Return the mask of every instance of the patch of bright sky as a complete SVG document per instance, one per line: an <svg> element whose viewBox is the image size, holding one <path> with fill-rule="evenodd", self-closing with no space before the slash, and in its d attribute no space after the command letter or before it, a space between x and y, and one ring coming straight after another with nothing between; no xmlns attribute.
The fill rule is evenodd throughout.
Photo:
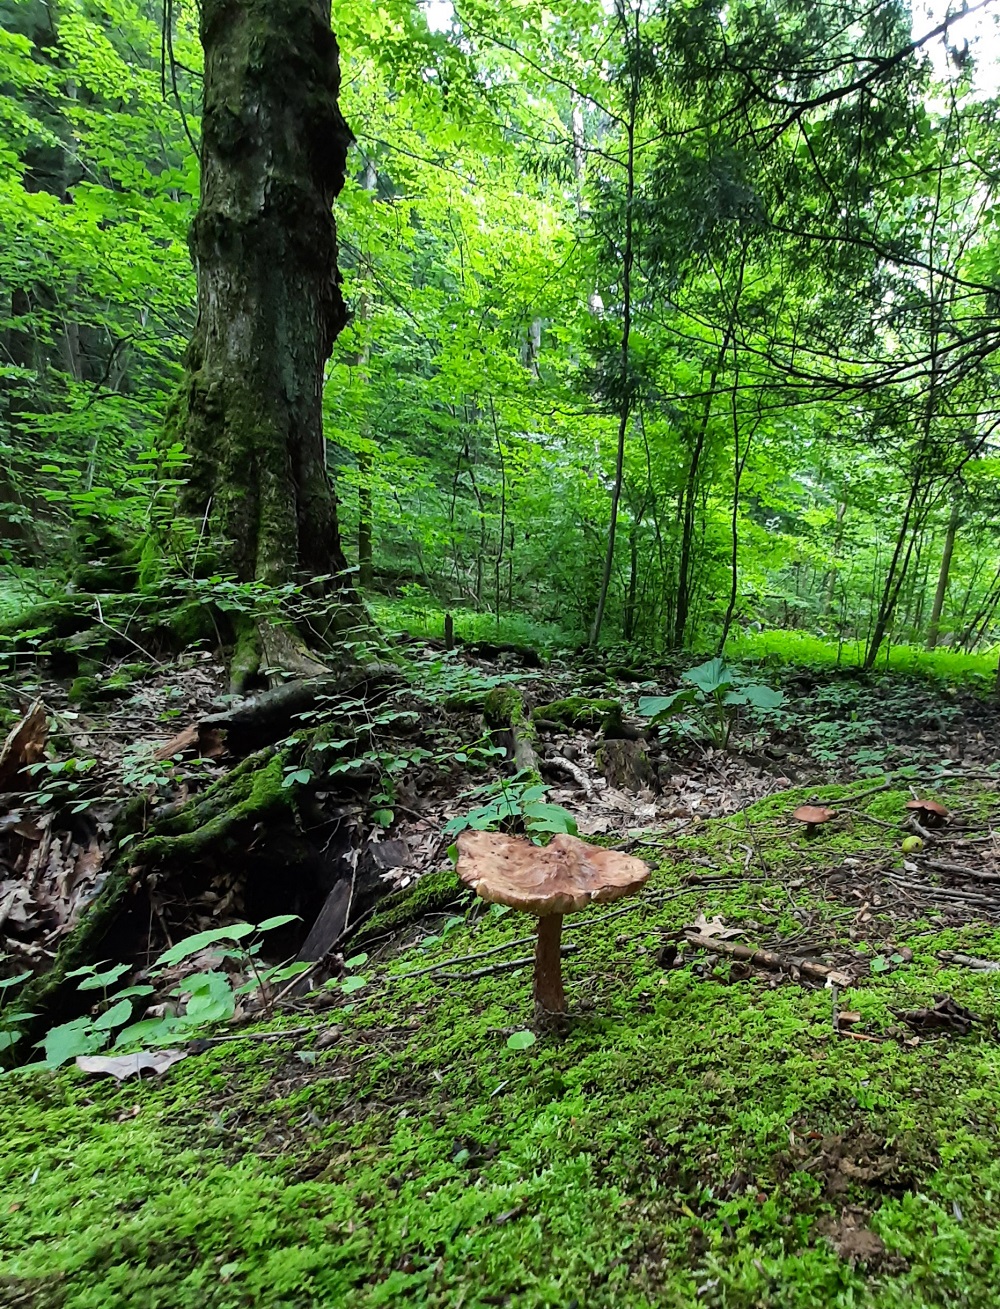
<svg viewBox="0 0 1000 1309"><path fill-rule="evenodd" d="M969 42L969 54L975 63L974 86L977 94L984 97L1000 94L1000 0L964 15L955 0L912 0L912 29L915 40L938 26L950 11L956 14L946 33L937 38L926 47L938 79L951 80L957 75L957 71L949 51L963 48L965 41ZM452 0L422 0L429 26L435 32L449 27L453 13Z"/></svg>
<svg viewBox="0 0 1000 1309"><path fill-rule="evenodd" d="M958 75L951 52L963 50L967 40L969 55L974 62L973 86L977 96L988 97L1000 94L1000 3L990 3L972 13L964 14L954 0L930 0L913 0L912 30L915 40L938 26L950 12L956 14L945 32L926 47L936 75L940 80L952 80Z"/></svg>
<svg viewBox="0 0 1000 1309"><path fill-rule="evenodd" d="M450 23L452 15L452 5L451 0L425 0L424 7L429 26L433 32L446 29Z"/></svg>

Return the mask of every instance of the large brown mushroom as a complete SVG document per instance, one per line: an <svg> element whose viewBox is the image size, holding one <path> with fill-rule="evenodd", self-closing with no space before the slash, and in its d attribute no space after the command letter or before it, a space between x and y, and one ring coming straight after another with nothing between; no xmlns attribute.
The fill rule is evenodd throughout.
<svg viewBox="0 0 1000 1309"><path fill-rule="evenodd" d="M537 1016L566 1013L566 1004L561 972L561 938L563 915L584 909L589 903L614 901L637 891L650 877L648 866L636 857L593 846L573 836L559 834L543 849L522 838L499 833L467 830L458 837L457 875L482 898L539 917L535 954L534 997Z"/></svg>

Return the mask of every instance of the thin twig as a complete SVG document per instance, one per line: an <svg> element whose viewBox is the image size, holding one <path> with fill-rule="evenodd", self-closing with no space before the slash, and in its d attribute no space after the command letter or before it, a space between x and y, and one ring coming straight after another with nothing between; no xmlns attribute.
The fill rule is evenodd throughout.
<svg viewBox="0 0 1000 1309"><path fill-rule="evenodd" d="M889 830L898 831L901 825L898 823L891 823L878 819L862 810L855 809L847 806L841 806L839 811L850 814L861 819L866 822Z"/></svg>
<svg viewBox="0 0 1000 1309"><path fill-rule="evenodd" d="M436 978L460 981L472 980L477 978L502 972L511 971L534 964L534 956L527 956L511 960L505 961L482 968L463 973L437 973ZM576 944L562 945L560 953L563 957L579 951L581 947Z"/></svg>
<svg viewBox="0 0 1000 1309"><path fill-rule="evenodd" d="M938 871L953 875L963 876L984 881L991 881L996 882L1000 881L1000 873L976 870L956 863L925 858L921 861L923 866L934 871Z"/></svg>
<svg viewBox="0 0 1000 1309"><path fill-rule="evenodd" d="M249 1032L236 1033L232 1035L204 1038L212 1045L240 1040L258 1040L277 1039L310 1033L318 1030L316 1024L308 1027L302 1027L277 1031Z"/></svg>

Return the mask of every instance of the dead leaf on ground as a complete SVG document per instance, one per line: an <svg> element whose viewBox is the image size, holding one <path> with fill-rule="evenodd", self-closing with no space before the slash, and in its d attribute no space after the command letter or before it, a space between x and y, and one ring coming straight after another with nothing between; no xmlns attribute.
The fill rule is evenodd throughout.
<svg viewBox="0 0 1000 1309"><path fill-rule="evenodd" d="M939 1031L949 1032L959 1035L967 1035L970 1031L973 1023L981 1021L980 1017L947 995L935 996L935 1004L931 1007L893 1012L916 1032Z"/></svg>
<svg viewBox="0 0 1000 1309"><path fill-rule="evenodd" d="M880 1237L866 1226L861 1215L851 1210L845 1210L839 1221L828 1216L821 1219L817 1225L817 1230L828 1239L841 1258L853 1265L858 1263L867 1264L881 1260L886 1254L886 1248Z"/></svg>
<svg viewBox="0 0 1000 1309"><path fill-rule="evenodd" d="M36 700L22 719L9 732L0 751L0 792L14 790L28 790L31 785L31 779L21 775L21 770L27 766L37 762L42 758L48 731L47 715L41 700Z"/></svg>
<svg viewBox="0 0 1000 1309"><path fill-rule="evenodd" d="M693 931L704 937L722 940L736 938L744 935L743 930L726 926L724 920L718 916L708 919L701 912L688 930Z"/></svg>
<svg viewBox="0 0 1000 1309"><path fill-rule="evenodd" d="M188 1057L187 1052L176 1050L163 1050L152 1052L142 1052L117 1056L77 1056L76 1066L85 1073L96 1075L109 1075L120 1081L137 1076L146 1070L160 1076L176 1063Z"/></svg>

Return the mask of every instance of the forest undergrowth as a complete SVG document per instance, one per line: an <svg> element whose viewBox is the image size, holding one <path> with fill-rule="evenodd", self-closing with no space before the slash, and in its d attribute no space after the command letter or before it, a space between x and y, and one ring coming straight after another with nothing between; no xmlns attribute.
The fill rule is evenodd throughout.
<svg viewBox="0 0 1000 1309"><path fill-rule="evenodd" d="M846 815L814 842L790 831L789 807L807 792L783 793L667 842L649 835L636 848L656 866L643 897L609 913L598 908L573 920L566 971L573 1015L565 1030L512 1050L529 1019L529 969L492 973L489 962L521 948L517 917L462 902L369 944L362 989L323 1012L225 1036L169 1071L161 1084L91 1082L74 1070L0 1082L5 1120L19 1124L4 1150L3 1303L45 1306L553 1305L921 1305L994 1303L1000 1190L992 1089L997 1073L996 974L954 962L954 955L999 957L995 913L894 889L895 828L909 791L851 785L814 793ZM834 963L853 979L839 991L810 985L794 968L778 974L684 947L683 928L705 920L725 939ZM988 831L998 803L994 785L951 780L941 790L967 830ZM925 1016L942 992L976 1018L948 1027Z"/></svg>
<svg viewBox="0 0 1000 1309"><path fill-rule="evenodd" d="M101 1306L517 1305L914 1306L993 1304L1000 1214L992 1088L997 1072L997 972L984 966L1000 958L996 758L1000 718L981 692L937 680L758 662L743 671L784 691L780 706L741 713L727 749L715 748L695 723L653 732L639 711L643 695L683 686L683 666L554 656L527 668L523 649L401 645L425 698L403 685L375 751L402 760L378 821L364 820L364 841L403 842L408 858L386 883L399 887L347 946L350 984L204 1030L160 1080L99 1081L72 1067L0 1078L5 1133L0 1304L76 1309ZM519 915L472 900L451 874L444 825L511 792L510 765L488 754L481 699L492 690L541 706L533 739L548 798L593 840L637 853L655 869L641 897L566 920L569 1021L556 1032L531 1026L530 938ZM122 772L125 745L168 736L213 707L222 669L208 654L139 671L111 697L69 702L81 689L28 661L7 682L15 703L41 696L57 720L102 746L102 797L83 818L101 830L102 804L137 787L161 804L204 787L199 769L224 777L227 758L168 757L155 780ZM238 900L180 902L167 885L158 904L172 934L241 916ZM948 825L905 853L908 799L931 792L949 807ZM790 816L804 800L827 804L837 816L812 834ZM634 731L616 737L610 703ZM391 716L418 716L416 732Z"/></svg>

